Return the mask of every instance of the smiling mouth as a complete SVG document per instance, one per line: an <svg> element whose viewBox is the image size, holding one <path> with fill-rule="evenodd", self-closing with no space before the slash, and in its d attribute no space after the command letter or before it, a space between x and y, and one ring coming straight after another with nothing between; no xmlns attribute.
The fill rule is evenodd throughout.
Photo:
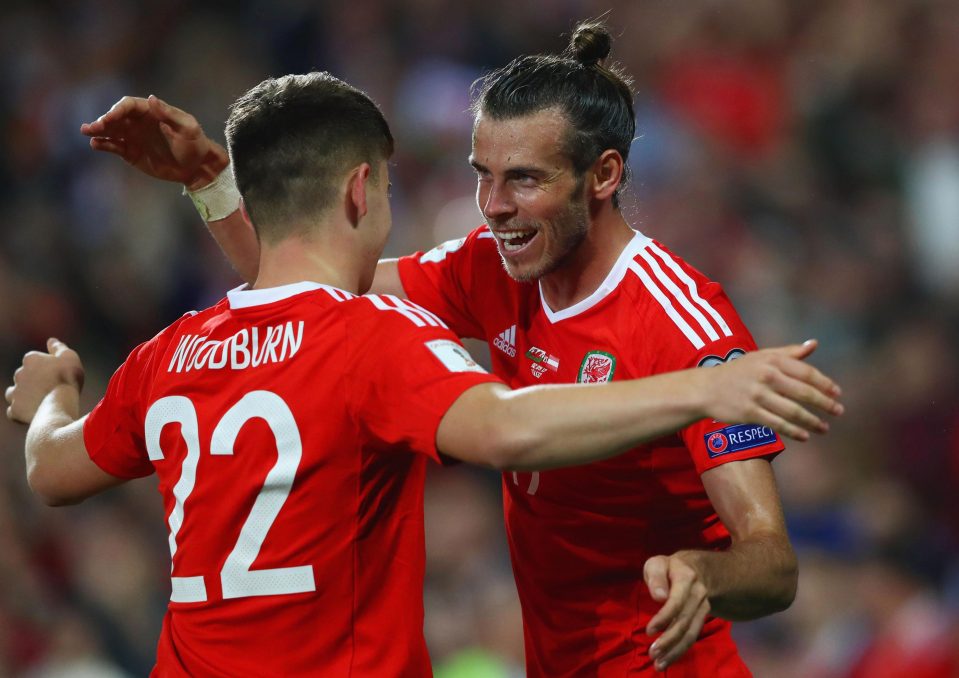
<svg viewBox="0 0 959 678"><path fill-rule="evenodd" d="M537 235L537 231L532 230L526 231L507 231L495 233L496 237L502 244L504 252L515 253L525 248Z"/></svg>

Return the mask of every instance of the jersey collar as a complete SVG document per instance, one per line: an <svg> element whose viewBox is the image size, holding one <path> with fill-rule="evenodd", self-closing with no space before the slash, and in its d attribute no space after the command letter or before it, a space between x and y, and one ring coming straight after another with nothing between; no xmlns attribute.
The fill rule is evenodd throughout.
<svg viewBox="0 0 959 678"><path fill-rule="evenodd" d="M227 292L228 305L233 309L237 309L254 307L281 301L302 293L323 289L338 301L355 297L352 293L331 286L309 281L299 282L280 286L260 289L249 289L249 285L245 284Z"/></svg>
<svg viewBox="0 0 959 678"><path fill-rule="evenodd" d="M604 280L594 292L584 299L569 307L558 311L553 311L549 306L544 297L541 280L539 284L539 289L541 305L550 323L554 323L581 314L597 304L618 287L629 268L630 263L652 240L638 231L634 231L634 236L626 245L615 263Z"/></svg>

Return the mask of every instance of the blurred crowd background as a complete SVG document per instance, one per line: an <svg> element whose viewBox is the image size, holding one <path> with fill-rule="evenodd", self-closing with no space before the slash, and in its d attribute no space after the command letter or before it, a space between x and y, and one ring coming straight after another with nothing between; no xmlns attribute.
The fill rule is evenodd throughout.
<svg viewBox="0 0 959 678"><path fill-rule="evenodd" d="M613 55L636 80L637 131L625 213L636 228L658 239L724 285L762 346L816 337L823 343L813 362L843 383L847 413L826 438L791 448L774 462L801 567L799 597L788 612L734 627L744 658L758 677L846 678L959 676L959 366L959 4L953 0L457 0L301 0L191 1L64 0L4 3L0 17L0 380L5 388L23 353L56 335L78 349L87 366L86 407L93 406L126 352L187 310L207 306L239 283L178 186L144 178L115 157L95 154L78 130L125 94L156 94L196 115L210 135L221 140L228 104L266 76L325 69L368 91L383 108L398 140L393 173L394 231L387 254L401 255L464 234L479 224L469 153L468 91L474 78L520 54L561 51L576 20L606 13L615 37ZM48 509L28 493L24 475L23 428L0 421L0 675L40 678L144 676L150 669L169 584L167 533L153 479L138 481L74 508ZM521 625L502 532L498 476L460 467L431 472L427 492L428 561L426 630L438 678L503 678L522 675Z"/></svg>

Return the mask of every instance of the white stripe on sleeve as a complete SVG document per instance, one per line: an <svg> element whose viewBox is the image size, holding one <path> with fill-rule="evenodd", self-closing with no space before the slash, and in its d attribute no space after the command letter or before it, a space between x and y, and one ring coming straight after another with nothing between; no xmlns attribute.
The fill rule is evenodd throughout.
<svg viewBox="0 0 959 678"><path fill-rule="evenodd" d="M660 304L664 310L695 348L699 349L706 345L705 343L676 310L669 299L650 277L642 267L635 261L630 261L629 267L641 280L652 295Z"/></svg>
<svg viewBox="0 0 959 678"><path fill-rule="evenodd" d="M447 325L436 315L427 309L409 300L401 300L404 306L420 314L434 325L447 328Z"/></svg>
<svg viewBox="0 0 959 678"><path fill-rule="evenodd" d="M379 295L371 294L367 296L377 309L385 311L394 311L400 313L413 323L416 327L422 327L426 326L426 322L411 311L389 305Z"/></svg>
<svg viewBox="0 0 959 678"><path fill-rule="evenodd" d="M645 247L640 253L643 258L649 265L654 274L659 281L691 316L696 320L711 341L716 341L720 338L714 328L698 309L691 303L689 299L676 285L662 269Z"/></svg>
<svg viewBox="0 0 959 678"><path fill-rule="evenodd" d="M440 326L440 320L424 309L415 306L405 300L393 295L383 295L393 303L396 309L401 312L413 314L423 320L427 325L434 326Z"/></svg>
<svg viewBox="0 0 959 678"><path fill-rule="evenodd" d="M732 332L727 324L720 314L716 311L714 307L704 300L699 294L695 283L685 271L665 252L654 244L650 243L649 247L656 253L686 286L689 291L691 298L705 311L714 319L726 337L732 336Z"/></svg>

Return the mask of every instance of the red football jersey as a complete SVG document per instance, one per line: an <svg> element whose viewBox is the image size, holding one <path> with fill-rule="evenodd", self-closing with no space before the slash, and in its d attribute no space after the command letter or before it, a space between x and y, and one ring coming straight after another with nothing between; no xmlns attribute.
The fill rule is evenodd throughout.
<svg viewBox="0 0 959 678"><path fill-rule="evenodd" d="M503 474L505 516L513 567L523 611L528 674L531 678L654 675L645 626L661 605L651 600L641 572L647 558L687 548L724 549L730 536L710 504L698 474L719 464L777 453L784 448L775 433L761 426L734 426L703 420L674 435L634 449L619 457L585 466L531 473ZM597 291L568 309L553 311L544 302L538 284L514 282L505 272L492 235L485 226L464 238L400 260L399 272L408 297L444 318L456 333L488 341L495 373L515 388L539 383L598 382L635 378L734 359L756 346L721 288L654 241L637 232ZM749 676L736 651L727 621L710 617L698 642L668 671L671 676Z"/></svg>
<svg viewBox="0 0 959 678"><path fill-rule="evenodd" d="M172 594L158 646L156 676L370 676L431 676L423 633L422 585L424 572L423 487L426 459L438 459L434 436L442 416L464 389L496 379L474 363L456 339L434 315L396 297L360 296L312 282L269 289L233 291L213 308L184 317L135 350L111 380L106 395L84 422L84 439L91 458L107 472L126 479L156 473L169 525L172 560Z"/></svg>

